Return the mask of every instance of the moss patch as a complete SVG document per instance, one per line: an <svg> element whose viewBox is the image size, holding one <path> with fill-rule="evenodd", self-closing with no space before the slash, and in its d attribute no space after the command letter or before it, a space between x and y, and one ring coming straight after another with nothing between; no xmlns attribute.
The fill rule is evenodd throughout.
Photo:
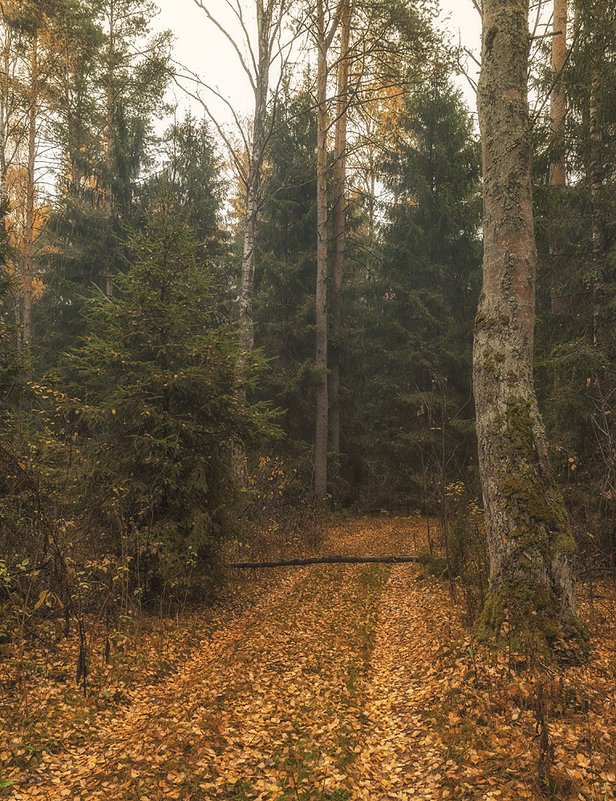
<svg viewBox="0 0 616 801"><path fill-rule="evenodd" d="M545 656L553 653L557 643L581 638L581 628L575 619L569 619L554 570L560 560L568 559L575 551L575 542L564 502L552 482L547 465L542 465L535 441L535 420L529 403L510 404L501 422L503 433L503 447L511 456L509 470L499 485L512 526L505 534L507 553L485 603L477 630L481 637L506 635L509 645L518 651Z"/></svg>

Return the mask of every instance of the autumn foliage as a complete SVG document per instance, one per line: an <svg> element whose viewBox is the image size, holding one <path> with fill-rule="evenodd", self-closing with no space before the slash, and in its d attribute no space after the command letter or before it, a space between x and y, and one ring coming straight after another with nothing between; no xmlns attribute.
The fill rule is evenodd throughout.
<svg viewBox="0 0 616 801"><path fill-rule="evenodd" d="M89 674L87 696L75 684L76 641L57 639L51 626L45 633L46 651L26 642L8 661L2 678L4 736L0 743L3 783L14 799L72 798L227 799L336 799L544 799L610 798L616 790L615 689L612 649L616 643L613 587L607 584L580 587L582 615L593 637L590 663L555 673L548 667L519 672L514 654L476 644L460 621L465 605L452 603L446 582L415 566L346 565L263 571L232 583L213 609L184 613L174 621L146 617L119 621L106 662L104 631L95 617L87 638ZM412 552L427 546L425 519L387 517L332 522L323 528L323 552L372 554Z"/></svg>

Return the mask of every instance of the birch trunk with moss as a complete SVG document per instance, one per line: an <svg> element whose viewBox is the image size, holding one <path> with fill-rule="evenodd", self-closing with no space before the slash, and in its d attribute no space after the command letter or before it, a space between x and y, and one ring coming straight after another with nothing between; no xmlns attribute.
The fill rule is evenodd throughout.
<svg viewBox="0 0 616 801"><path fill-rule="evenodd" d="M531 146L527 90L529 43L528 0L483 0L482 66L478 92L478 107L482 144L484 200L484 251L483 286L476 317L473 364L479 457L490 562L490 589L481 621L486 631L498 634L504 624L513 631L521 648L537 651L577 651L582 639L577 617L572 561L575 549L569 518L551 473L544 427L538 410L533 380L536 252L531 185Z"/></svg>

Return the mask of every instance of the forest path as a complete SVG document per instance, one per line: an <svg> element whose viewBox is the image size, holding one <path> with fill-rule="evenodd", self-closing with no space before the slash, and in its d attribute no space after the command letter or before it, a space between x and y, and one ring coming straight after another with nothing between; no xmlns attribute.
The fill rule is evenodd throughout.
<svg viewBox="0 0 616 801"><path fill-rule="evenodd" d="M417 570L412 566L390 567L378 564L312 567L287 571L275 591L202 644L180 670L161 685L142 687L132 694L129 705L111 718L101 720L96 739L44 756L38 768L14 788L14 798L165 799L331 798L364 797L365 778L356 789L351 767L358 755L375 762L374 787L384 794L367 796L387 798L386 783L379 775L383 750L372 742L368 732L391 725L379 712L378 695L385 689L382 659L389 649L396 651L409 605L420 609L424 587L410 583ZM331 552L379 555L393 550L410 553L409 531L387 526L388 538L376 536L373 526L338 528L324 547ZM367 691L371 700L370 711L363 709ZM395 617L384 623L382 611ZM408 588L415 590L400 604Z"/></svg>
<svg viewBox="0 0 616 801"><path fill-rule="evenodd" d="M283 571L276 588L202 642L183 666L161 684L138 687L113 716L102 716L87 739L44 754L36 768L14 778L13 799L67 799L223 801L444 801L448 799L506 800L543 798L536 782L536 734L532 710L516 704L511 692L522 693L524 685L501 679L508 674L489 655L480 657L459 622L461 609L451 604L445 583L415 565L324 565ZM576 716L567 727L553 721L554 770L562 764L563 798L578 798L576 776L592 791L580 798L612 798L599 791L616 789L616 778L608 771L614 742L607 743L600 763L596 738L588 754L580 753L590 725ZM409 553L421 546L422 521L353 521L332 528L323 551L352 554ZM571 687L578 687L583 674L571 675ZM608 687L599 683L596 698L604 698Z"/></svg>

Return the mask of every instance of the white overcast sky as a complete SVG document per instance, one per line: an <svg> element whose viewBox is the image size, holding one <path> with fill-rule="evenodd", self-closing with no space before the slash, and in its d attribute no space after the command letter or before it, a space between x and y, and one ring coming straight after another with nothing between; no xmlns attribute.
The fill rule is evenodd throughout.
<svg viewBox="0 0 616 801"><path fill-rule="evenodd" d="M158 0L161 10L155 26L158 30L171 29L175 38L175 58L218 89L232 103L235 110L241 113L250 111L251 95L246 79L230 46L207 19L204 13L193 0ZM462 43L477 52L479 48L480 30L480 19L470 0L441 0L442 14L449 16L449 22L443 24L457 40L461 39ZM205 0L212 14L227 23L230 18L225 0ZM470 86L463 76L458 81L470 110L475 111L475 98ZM177 88L175 92L180 108L185 107L187 102ZM216 114L226 116L221 107L214 106ZM201 116L196 108L195 113Z"/></svg>

